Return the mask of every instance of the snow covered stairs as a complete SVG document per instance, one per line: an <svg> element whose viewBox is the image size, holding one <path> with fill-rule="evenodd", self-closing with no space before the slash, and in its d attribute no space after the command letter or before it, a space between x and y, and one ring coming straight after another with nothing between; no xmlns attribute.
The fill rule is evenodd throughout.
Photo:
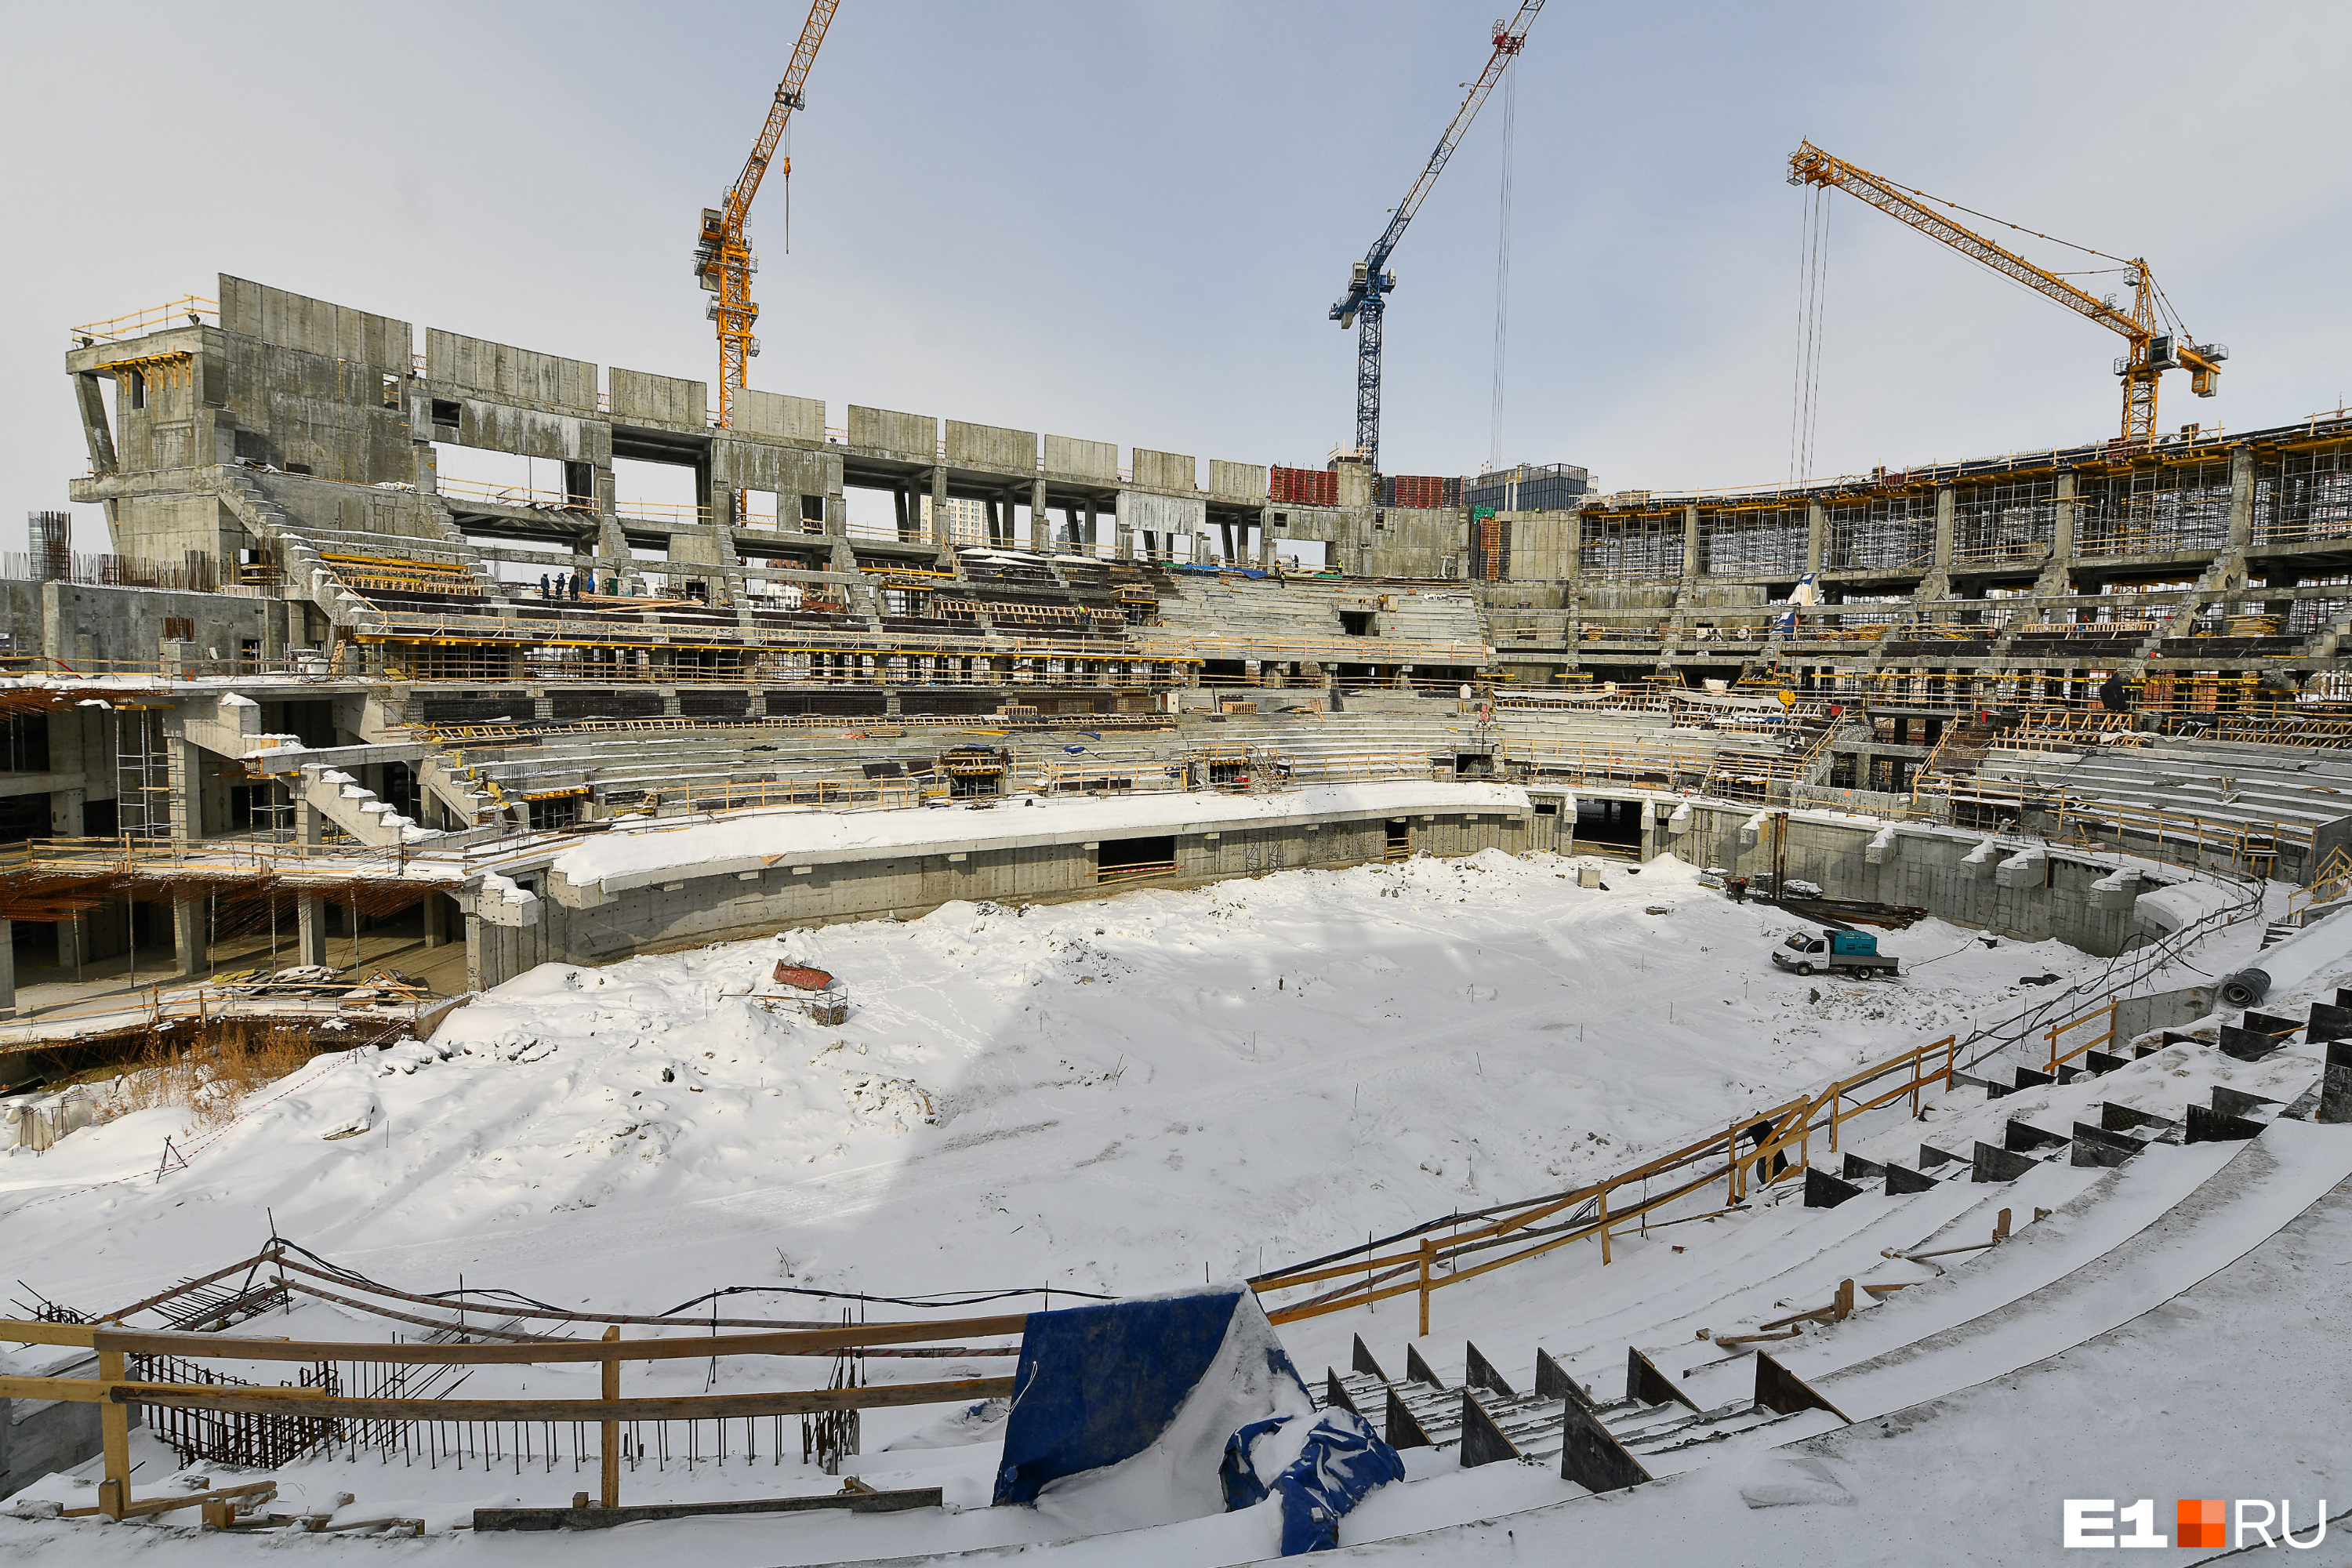
<svg viewBox="0 0 2352 1568"><path fill-rule="evenodd" d="M1459 1385L1448 1385L1409 1344L1406 1353L1406 1376L1402 1384L1391 1379L1359 1336L1354 1341L1351 1372L1344 1376L1328 1368L1321 1405L1349 1408L1378 1426L1391 1447L1457 1449L1465 1468L1508 1458L1536 1458L1559 1449L1561 1417L1551 1409L1564 1396L1550 1384L1568 1380L1539 1349L1538 1352L1538 1388L1533 1394L1517 1394L1473 1343L1465 1344L1465 1377Z"/></svg>
<svg viewBox="0 0 2352 1568"><path fill-rule="evenodd" d="M1533 1391L1517 1393L1473 1343L1466 1343L1463 1381L1449 1386L1409 1344L1402 1382L1391 1379L1358 1336L1349 1374L1328 1369L1320 1404L1347 1408L1377 1424L1393 1448L1455 1449L1465 1468L1507 1460L1559 1464L1562 1477L1596 1492L1646 1481L1669 1457L1815 1409L1839 1414L1827 1401L1763 1352L1706 1370L1712 1383L1706 1405L1666 1375L1638 1347L1628 1347L1626 1390L1621 1398L1601 1402L1538 1347ZM1725 1387L1725 1366L1738 1382L1744 1360L1752 1365L1752 1390Z"/></svg>

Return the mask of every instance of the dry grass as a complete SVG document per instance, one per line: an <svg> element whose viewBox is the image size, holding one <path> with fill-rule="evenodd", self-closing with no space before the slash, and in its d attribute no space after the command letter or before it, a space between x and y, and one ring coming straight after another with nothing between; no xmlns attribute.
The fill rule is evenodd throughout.
<svg viewBox="0 0 2352 1568"><path fill-rule="evenodd" d="M106 1121L139 1110L169 1106L187 1108L194 1127L215 1128L234 1120L246 1096L306 1065L318 1051L311 1032L305 1028L257 1021L226 1020L197 1033L173 1031L152 1034L135 1062L126 1063L99 1099L98 1120Z"/></svg>

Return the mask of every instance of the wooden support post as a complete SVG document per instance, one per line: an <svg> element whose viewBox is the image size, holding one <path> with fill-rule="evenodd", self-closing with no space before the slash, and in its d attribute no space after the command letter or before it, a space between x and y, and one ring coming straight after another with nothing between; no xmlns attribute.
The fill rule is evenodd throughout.
<svg viewBox="0 0 2352 1568"><path fill-rule="evenodd" d="M1598 1195L1598 1212L1602 1264L1606 1267L1612 1260L1612 1251L1609 1214L1609 1189L1604 1184Z"/></svg>
<svg viewBox="0 0 2352 1568"><path fill-rule="evenodd" d="M1432 1267L1434 1247L1433 1238L1425 1237L1421 1240L1418 1265L1419 1335L1425 1338L1430 1333L1430 1300Z"/></svg>
<svg viewBox="0 0 2352 1568"><path fill-rule="evenodd" d="M99 1504L100 1510L119 1521L130 1506L129 1406L110 1400L99 1407L104 1478L100 1483ZM126 1381L126 1363L124 1352L100 1350L97 1357L100 1383L110 1385Z"/></svg>
<svg viewBox="0 0 2352 1568"><path fill-rule="evenodd" d="M601 1506L609 1510L619 1507L619 1422L607 1421L602 1424L601 1459ZM606 1402L619 1399L620 1365L617 1358L603 1362L601 1396ZM618 1342L621 1329L614 1324L606 1330L603 1339L607 1342Z"/></svg>

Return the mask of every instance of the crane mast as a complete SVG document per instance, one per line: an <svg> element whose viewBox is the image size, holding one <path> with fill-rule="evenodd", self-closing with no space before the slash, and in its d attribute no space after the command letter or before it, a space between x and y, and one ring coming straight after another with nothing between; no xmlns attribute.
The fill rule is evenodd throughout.
<svg viewBox="0 0 2352 1568"><path fill-rule="evenodd" d="M1544 0L1523 0L1517 14L1507 24L1497 20L1492 31L1493 53L1476 82L1472 86L1423 170L1363 259L1353 265L1345 294L1328 313L1345 329L1354 325L1359 331L1355 458L1377 468L1381 385L1381 342L1386 294L1394 289L1395 278L1386 266L1402 235L1505 69L1522 49L1528 30Z"/></svg>
<svg viewBox="0 0 2352 1568"><path fill-rule="evenodd" d="M2200 397L2214 396L2221 362L2229 356L2225 346L2194 342L2170 312L2144 258L2126 260L2134 298L2128 313L1982 237L1924 205L1914 193L1803 141L1790 160L1789 184L1841 189L2032 289L2124 336L2130 348L2115 361L2114 371L2123 381L2122 442L2142 444L2154 437L2160 374L2182 366L2191 371L2191 393Z"/></svg>
<svg viewBox="0 0 2352 1568"><path fill-rule="evenodd" d="M750 279L758 266L745 233L750 209L793 113L804 105L803 84L840 0L814 0L797 46L772 100L767 121L743 168L719 207L703 209L695 254L695 275L702 289L718 296L706 311L716 323L719 349L718 408L719 426L731 427L736 395L747 385L748 361L760 352L752 330L759 310L751 299ZM782 170L789 177L790 159L785 158Z"/></svg>

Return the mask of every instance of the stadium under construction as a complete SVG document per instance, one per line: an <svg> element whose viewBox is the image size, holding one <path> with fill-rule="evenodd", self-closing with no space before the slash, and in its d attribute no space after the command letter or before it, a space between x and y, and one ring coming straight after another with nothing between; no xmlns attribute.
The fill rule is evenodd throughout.
<svg viewBox="0 0 2352 1568"><path fill-rule="evenodd" d="M806 922L917 912L953 899L1040 900L1493 846L1695 858L1694 811L1782 816L1769 843L1834 816L1997 828L2311 884L2344 872L2352 704L2337 647L2352 627L2352 418L2340 410L2275 429L2084 443L1748 491L1597 490L1566 465L1457 479L1213 458L742 388L722 426L700 384L457 335L223 276L212 294L74 329L66 362L90 458L71 499L106 509L108 549L80 555L51 513L5 584L10 651L0 882L16 1058L174 994L225 1006L294 968L318 998L457 995L548 960L594 961ZM546 481L492 484L442 474L486 452ZM1869 896L1883 869L1854 856L1851 891ZM648 471L685 501L631 494Z"/></svg>

